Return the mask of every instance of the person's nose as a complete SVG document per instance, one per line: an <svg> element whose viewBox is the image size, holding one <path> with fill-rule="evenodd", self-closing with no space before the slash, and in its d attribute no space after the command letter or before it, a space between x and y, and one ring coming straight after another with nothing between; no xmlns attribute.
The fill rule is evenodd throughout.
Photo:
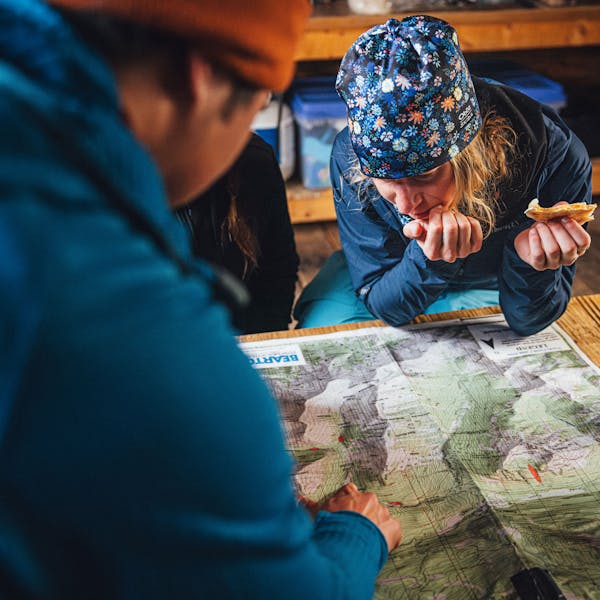
<svg viewBox="0 0 600 600"><path fill-rule="evenodd" d="M410 213L414 207L418 205L420 201L417 197L418 191L408 182L396 182L392 184L393 186L393 202L401 213L406 214Z"/></svg>

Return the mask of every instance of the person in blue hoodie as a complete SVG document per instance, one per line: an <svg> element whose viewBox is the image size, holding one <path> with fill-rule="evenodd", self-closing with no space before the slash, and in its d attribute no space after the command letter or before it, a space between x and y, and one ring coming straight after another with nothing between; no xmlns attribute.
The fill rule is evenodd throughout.
<svg viewBox="0 0 600 600"><path fill-rule="evenodd" d="M171 211L203 191L228 169L249 138L249 125L270 91L283 89L292 77L294 48L309 10L309 1L183 0L52 0L0 0L0 417L0 597L13 599L240 598L370 598L379 569L400 541L400 525L374 495L348 484L328 498L299 503L292 484L293 465L286 448L275 400L237 345L223 299L237 295L235 287L192 254L190 239Z"/></svg>
<svg viewBox="0 0 600 600"><path fill-rule="evenodd" d="M471 76L459 46L456 32L448 23L430 16L413 16L376 26L359 37L342 59L335 86L348 107L348 127L338 134L333 146L330 173L343 252L335 253L300 297L294 312L301 328L378 318L397 327L422 314L499 304L510 327L520 335L534 334L562 316L570 297L577 259L590 247L590 237L583 226L571 218L535 223L523 213L536 197L544 208L563 203L591 203L591 162L583 145L553 110L504 85Z"/></svg>

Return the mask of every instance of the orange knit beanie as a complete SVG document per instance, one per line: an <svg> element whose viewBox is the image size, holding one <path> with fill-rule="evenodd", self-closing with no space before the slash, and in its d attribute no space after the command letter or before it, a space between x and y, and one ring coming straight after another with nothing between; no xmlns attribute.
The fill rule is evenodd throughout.
<svg viewBox="0 0 600 600"><path fill-rule="evenodd" d="M310 0L48 0L50 4L77 10L86 10L106 13L173 32L194 41L206 57L248 83L260 88L281 91L288 85L293 75L293 55L310 11Z"/></svg>

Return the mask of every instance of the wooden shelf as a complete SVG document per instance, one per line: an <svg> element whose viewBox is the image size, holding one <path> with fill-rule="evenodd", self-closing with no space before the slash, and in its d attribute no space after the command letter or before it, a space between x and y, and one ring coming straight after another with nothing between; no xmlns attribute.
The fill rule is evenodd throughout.
<svg viewBox="0 0 600 600"><path fill-rule="evenodd" d="M592 157L592 191L593 195L600 195L600 157Z"/></svg>
<svg viewBox="0 0 600 600"><path fill-rule="evenodd" d="M600 44L600 3L570 7L536 8L469 9L449 11L425 11L451 23L457 30L461 47L464 52L570 47ZM318 5L308 24L295 56L297 61L333 60L341 58L349 47L361 33L391 17L402 18L412 13L395 13L391 15L357 15L349 13L345 2L335 2L329 5Z"/></svg>
<svg viewBox="0 0 600 600"><path fill-rule="evenodd" d="M305 188L298 182L293 182L287 186L288 204L292 224L312 223L315 222L332 221L336 219L334 206L331 189L319 190L309 190ZM592 189L594 195L600 195L600 156L592 159L593 174L592 177Z"/></svg>
<svg viewBox="0 0 600 600"><path fill-rule="evenodd" d="M300 183L295 182L287 185L288 207L289 209L291 222L295 224L337 220L336 219L332 193L330 188L322 190L310 190L303 187Z"/></svg>

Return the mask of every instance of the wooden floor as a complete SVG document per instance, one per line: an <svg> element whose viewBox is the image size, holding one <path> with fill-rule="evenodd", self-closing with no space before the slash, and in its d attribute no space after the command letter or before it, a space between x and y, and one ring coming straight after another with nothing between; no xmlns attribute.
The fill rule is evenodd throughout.
<svg viewBox="0 0 600 600"><path fill-rule="evenodd" d="M341 247L336 222L327 223L294 225L297 249L300 259L298 294L309 283L332 252ZM600 293L600 216L589 224L588 231L592 237L592 245L586 254L577 261L577 270L573 288L573 295L583 295ZM599 198L594 198L597 203Z"/></svg>

